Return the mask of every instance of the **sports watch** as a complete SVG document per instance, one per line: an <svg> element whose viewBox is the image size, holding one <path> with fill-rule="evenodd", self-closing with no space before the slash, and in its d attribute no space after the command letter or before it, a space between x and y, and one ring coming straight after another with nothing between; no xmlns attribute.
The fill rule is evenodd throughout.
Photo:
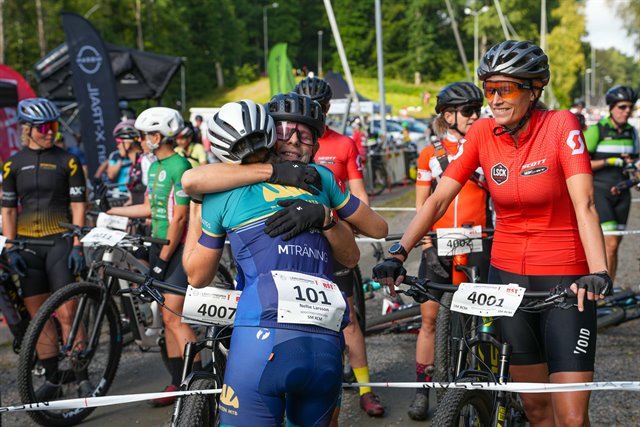
<svg viewBox="0 0 640 427"><path fill-rule="evenodd" d="M404 247L399 243L395 243L389 248L388 253L392 255L402 255L405 259L405 261L408 257L408 253Z"/></svg>

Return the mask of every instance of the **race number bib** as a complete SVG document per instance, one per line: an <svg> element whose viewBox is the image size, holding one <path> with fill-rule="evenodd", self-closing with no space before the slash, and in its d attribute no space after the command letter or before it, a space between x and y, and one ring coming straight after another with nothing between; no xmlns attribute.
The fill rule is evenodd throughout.
<svg viewBox="0 0 640 427"><path fill-rule="evenodd" d="M91 229L91 231L81 239L82 243L87 246L99 245L114 246L119 242L126 236L126 232L116 230L112 230L107 228L96 227L96 228Z"/></svg>
<svg viewBox="0 0 640 427"><path fill-rule="evenodd" d="M453 295L451 306L451 310L461 313L479 316L503 316L512 317L522 301L526 289L515 284L501 285L470 283L462 283Z"/></svg>
<svg viewBox="0 0 640 427"><path fill-rule="evenodd" d="M315 325L338 332L341 326L342 320L346 307L346 303L337 285L328 280L310 275L285 271L273 271L272 276L278 291L278 323L306 324Z"/></svg>
<svg viewBox="0 0 640 427"><path fill-rule="evenodd" d="M482 252L482 227L478 225L471 228L437 228L438 256L449 256L465 254L473 252Z"/></svg>
<svg viewBox="0 0 640 427"><path fill-rule="evenodd" d="M120 216L113 215L109 215L101 211L98 216L96 224L97 227L113 229L117 230L126 231L128 224L128 218Z"/></svg>
<svg viewBox="0 0 640 427"><path fill-rule="evenodd" d="M7 238L5 236L1 235L0 236L0 255L4 251Z"/></svg>
<svg viewBox="0 0 640 427"><path fill-rule="evenodd" d="M185 297L183 308L183 315L189 319L182 318L182 323L205 325L205 326L213 324L224 326L233 324L239 299L241 295L241 291L224 289L214 286L210 286L198 289L194 288L189 285Z"/></svg>

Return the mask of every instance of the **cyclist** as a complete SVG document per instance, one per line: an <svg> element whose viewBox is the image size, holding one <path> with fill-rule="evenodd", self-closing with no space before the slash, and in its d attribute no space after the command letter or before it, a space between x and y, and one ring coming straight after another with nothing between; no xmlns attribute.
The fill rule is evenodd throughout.
<svg viewBox="0 0 640 427"><path fill-rule="evenodd" d="M446 86L437 95L436 111L438 115L434 120L434 129L440 137L421 151L418 161L418 174L416 182L416 210L420 209L442 177L449 164L458 153L462 140L473 123L479 118L483 100L482 91L470 82L456 82ZM465 184L442 218L433 225L432 230L439 228L452 228L479 225L486 228L491 219L489 210L490 202L486 188L484 175L480 169L474 173L474 178ZM416 341L416 381L421 382L430 381L434 367L435 325L439 306L437 302L430 301L421 305L422 324ZM419 272L419 277L426 277L437 283L451 283L452 256L439 257L437 248L429 237L425 237ZM428 389L418 389L408 412L410 418L416 420L425 420L429 409ZM469 254L469 264L480 267L482 280L486 281L488 271L489 249L482 252Z"/></svg>
<svg viewBox="0 0 640 427"><path fill-rule="evenodd" d="M130 163L127 173L127 177L124 181L130 193L130 204L142 204L144 201L144 195L147 187L142 183L142 172L140 163L143 152L140 142L140 133L135 127L135 120L130 119L120 122L114 129L113 134L119 148L121 147Z"/></svg>
<svg viewBox="0 0 640 427"><path fill-rule="evenodd" d="M325 132L319 140L320 147L314 158L315 162L325 166L330 169L341 187L348 183L349 190L364 203L369 204L368 195L364 186L362 160L354 140L325 126ZM364 336L357 320L353 304L353 295L355 275L353 269L348 269L338 263L334 263L334 280L347 297L350 311L350 322L343 332L348 350L350 363L357 382L365 383L369 382L369 371ZM328 113L332 96L331 86L325 81L316 77L307 77L299 82L293 90L299 94L307 96L320 103L324 116ZM374 393L370 387L360 387L360 407L370 416L384 416L384 408L381 403L378 395Z"/></svg>
<svg viewBox="0 0 640 427"><path fill-rule="evenodd" d="M537 314L517 312L514 317L501 319L503 338L513 346L510 373L516 382L548 382L557 383L590 382L593 377L596 337L595 299L601 299L611 290L612 282L608 274L602 233L594 205L593 183L587 150L576 117L568 111L546 111L536 103L549 79L548 60L542 49L528 41L507 40L492 47L483 57L477 71L494 118L478 119L467 132L455 159L447 168L434 193L430 196L409 225L400 243L390 248L391 256L374 268L374 276L387 286L399 283L406 272L402 266L408 252L443 214L464 184L479 166L483 169L495 207L496 223L488 283L515 283L534 291L547 291L557 285L568 287L578 296L567 300L578 305L567 309L553 309ZM588 425L589 391L575 393L521 394L529 422L535 425Z"/></svg>
<svg viewBox="0 0 640 427"><path fill-rule="evenodd" d="M632 88L624 86L615 86L607 91L605 99L609 109L610 115L587 129L584 135L591 158L591 163L594 173L594 183L597 209L603 231L620 231L625 229L631 205L631 195L628 189L620 191L611 191L617 183L630 178L626 173L625 167L633 166L633 162L637 161L640 150L637 130L628 122L638 98L637 94ZM605 245L609 269L612 279L615 280L617 265L617 252L623 236L605 236Z"/></svg>
<svg viewBox="0 0 640 427"><path fill-rule="evenodd" d="M357 224L367 221L362 214L369 209L347 191L340 189L327 169L317 166L316 170L321 179L322 192L314 196L310 192L275 184L260 183L205 196L202 208L202 234L197 245L187 247L185 264L192 285L206 286L215 272L227 234L244 279L244 288L238 307L221 400L221 425L281 425L286 408L287 421L294 425L328 425L341 390L342 347L339 332L346 323L346 303L337 286L328 283L332 273L328 241L334 232L344 232L336 241L344 243L346 238L355 243L350 229L334 227L331 211L321 204L337 207L339 217L354 219ZM266 161L271 145L282 155L308 162L317 148L317 136L324 131L324 118L318 103L293 93L288 95L276 95L267 106L271 116L266 115L265 109L248 100L225 105L207 124L213 152L224 162L246 163ZM279 277L295 277L296 272L320 278L329 290L326 306L334 320L330 322L327 317L311 322L298 315L300 308L297 304L288 314L279 312L278 307L289 305L295 298ZM303 228L322 229L321 233L311 230L294 235L278 235L277 230L288 219L305 218ZM303 296L315 292L313 286L298 282ZM295 205L294 215L287 209ZM356 265L357 256L348 264Z"/></svg>
<svg viewBox="0 0 640 427"><path fill-rule="evenodd" d="M198 167L196 166L207 164L207 155L203 146L200 142L193 141L195 133L194 128L190 122L186 122L184 127L176 137L176 146L175 151L183 157L188 159L192 167Z"/></svg>
<svg viewBox="0 0 640 427"><path fill-rule="evenodd" d="M124 126L131 127L134 121L129 119L121 122L115 127L113 132L116 143L117 150L111 153L108 160L108 166L106 172L108 180L120 184L118 187L119 191L123 192L127 191L127 183L130 169L133 163L129 155L130 142L125 145L125 139L119 136L116 136L116 131L122 130Z"/></svg>
<svg viewBox="0 0 640 427"><path fill-rule="evenodd" d="M85 265L82 247L78 238L62 238L65 229L59 226L60 221L81 226L85 225L86 195L85 178L78 158L53 144L54 137L58 129L59 110L52 102L44 98L28 98L18 103L18 118L22 125L23 150L8 158L3 167L2 223L4 236L10 240L19 237L52 240L56 243L53 247L34 246L30 251L8 252L8 258L11 265L21 278L21 287L25 305L32 318L51 293L74 281L74 275L79 274ZM39 358L45 371L46 382L36 393L37 401L47 401L60 397L61 389L57 383L58 348L54 338L50 342L39 341L37 349ZM81 397L91 392L92 388L84 370L76 373ZM63 327L70 326L72 312L63 308L56 313ZM56 337L56 332L52 330L42 337Z"/></svg>
<svg viewBox="0 0 640 427"><path fill-rule="evenodd" d="M154 278L178 285L187 286L187 278L181 262L190 198L182 189L181 178L184 172L191 168L189 162L174 151L175 137L184 126L180 114L175 110L163 107L153 107L142 112L135 122L135 126L141 133L144 140L157 159L150 167L148 174L148 187L143 204L112 208L106 213L137 218L152 218L152 236L169 240L169 244L162 246L152 246L150 253L150 274ZM184 300L183 296L165 293L165 306L162 311L169 368L172 382L164 391L176 391L182 378L182 359L184 345L190 341L195 341L195 334L189 325L181 322L180 318L171 312L181 313ZM165 406L174 403L175 397L163 397L152 401L153 406Z"/></svg>

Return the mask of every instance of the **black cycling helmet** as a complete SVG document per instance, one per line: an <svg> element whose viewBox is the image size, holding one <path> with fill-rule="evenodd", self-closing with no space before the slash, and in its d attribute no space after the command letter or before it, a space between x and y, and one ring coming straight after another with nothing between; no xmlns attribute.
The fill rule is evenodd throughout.
<svg viewBox="0 0 640 427"><path fill-rule="evenodd" d="M482 105L483 101L483 92L476 86L469 82L455 82L445 87L437 94L436 113L440 114L448 107L454 107L469 104L477 104Z"/></svg>
<svg viewBox="0 0 640 427"><path fill-rule="evenodd" d="M276 94L265 106L269 115L272 117L275 122L282 121L296 122L304 124L310 127L315 134L316 138L320 137L324 134L325 128L325 119L320 104L309 97L300 95L294 91L288 94Z"/></svg>
<svg viewBox="0 0 640 427"><path fill-rule="evenodd" d="M635 105L638 99L637 93L630 87L618 85L609 89L606 93L605 98L607 105L611 108L619 102L625 101L630 102Z"/></svg>
<svg viewBox="0 0 640 427"><path fill-rule="evenodd" d="M541 48L531 42L527 41L506 40L494 46L487 51L483 57L478 68L477 73L480 80L484 81L489 77L495 75L503 75L526 80L541 80L544 86L548 83L550 76L548 58Z"/></svg>
<svg viewBox="0 0 640 427"><path fill-rule="evenodd" d="M41 124L56 121L60 118L60 113L57 107L52 102L45 98L28 98L20 101L17 108L18 120L22 123L27 123L32 125L37 124Z"/></svg>
<svg viewBox="0 0 640 427"><path fill-rule="evenodd" d="M176 137L180 137L187 138L192 137L195 133L193 126L190 121L186 121L183 128L176 136Z"/></svg>
<svg viewBox="0 0 640 427"><path fill-rule="evenodd" d="M332 97L332 90L329 84L325 80L315 77L307 77L299 82L295 87L293 91L299 94L310 97L312 100L317 101L322 104L328 103Z"/></svg>

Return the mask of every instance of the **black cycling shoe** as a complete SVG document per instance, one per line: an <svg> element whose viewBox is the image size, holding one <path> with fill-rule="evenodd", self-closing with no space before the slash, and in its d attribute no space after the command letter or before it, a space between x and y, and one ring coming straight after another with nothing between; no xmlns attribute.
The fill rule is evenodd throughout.
<svg viewBox="0 0 640 427"><path fill-rule="evenodd" d="M426 420L428 416L429 406L429 398L428 393L419 392L416 392L415 397L408 410L408 414L410 419L417 421L422 421Z"/></svg>
<svg viewBox="0 0 640 427"><path fill-rule="evenodd" d="M48 381L44 381L46 382L35 391L35 398L37 402L46 402L58 399L63 395L62 388L59 384L55 384Z"/></svg>

